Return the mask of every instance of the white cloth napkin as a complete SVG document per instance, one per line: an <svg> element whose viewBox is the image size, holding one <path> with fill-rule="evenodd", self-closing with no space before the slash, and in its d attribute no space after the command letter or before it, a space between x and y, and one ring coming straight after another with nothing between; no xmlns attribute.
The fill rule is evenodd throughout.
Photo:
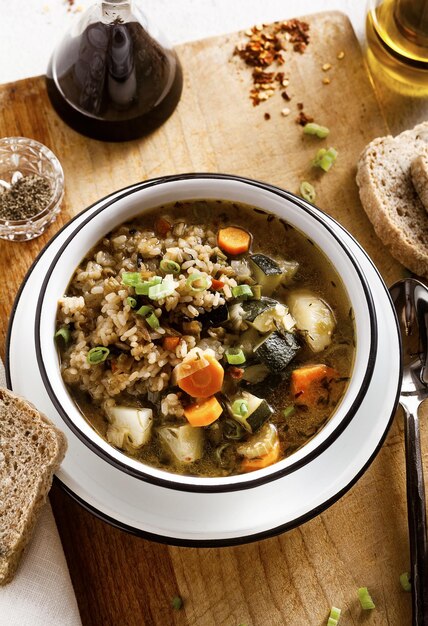
<svg viewBox="0 0 428 626"><path fill-rule="evenodd" d="M25 551L17 572L14 579L8 584L0 588L0 626L81 626L81 620L65 557L49 501L43 508L31 540ZM6 386L4 367L0 359L0 386Z"/></svg>

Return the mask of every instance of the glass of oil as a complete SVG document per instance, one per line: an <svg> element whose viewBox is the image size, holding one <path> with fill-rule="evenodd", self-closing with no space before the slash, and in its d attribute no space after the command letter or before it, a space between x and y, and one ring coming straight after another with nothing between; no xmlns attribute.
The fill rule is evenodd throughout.
<svg viewBox="0 0 428 626"><path fill-rule="evenodd" d="M391 86L395 83L398 90L409 95L423 97L428 96L428 0L369 0L366 24L366 29L368 48L368 60L371 68L376 78L381 78Z"/></svg>

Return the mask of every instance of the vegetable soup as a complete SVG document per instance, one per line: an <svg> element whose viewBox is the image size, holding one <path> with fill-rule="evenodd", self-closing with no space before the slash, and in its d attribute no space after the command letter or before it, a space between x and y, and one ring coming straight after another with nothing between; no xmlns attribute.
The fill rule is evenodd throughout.
<svg viewBox="0 0 428 626"><path fill-rule="evenodd" d="M92 427L109 443L142 462L174 473L210 477L252 472L268 466L292 454L310 440L331 417L344 394L352 371L355 348L355 332L352 311L344 286L334 268L313 242L281 219L258 208L222 200L192 200L159 206L120 226L102 238L81 262L58 305L56 340L60 352L62 377L80 410Z"/></svg>

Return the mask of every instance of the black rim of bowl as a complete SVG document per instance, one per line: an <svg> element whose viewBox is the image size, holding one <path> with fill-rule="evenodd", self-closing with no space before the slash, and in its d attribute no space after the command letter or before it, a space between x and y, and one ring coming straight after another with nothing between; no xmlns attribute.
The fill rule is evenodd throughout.
<svg viewBox="0 0 428 626"><path fill-rule="evenodd" d="M361 268L329 224L324 221L325 216L343 231L350 235L339 223L316 207L304 202L292 193L268 184L238 176L223 174L194 173L168 176L153 179L129 186L99 200L79 214L79 217L99 203L104 203L79 225L79 230L100 213L119 200L140 190L163 184L170 184L178 181L198 179L215 180L229 180L239 182L266 190L288 200L310 215L323 226L336 241L348 257L354 267L363 288L369 312L371 342L366 372L360 388L346 415L335 429L319 446L299 460L266 476L256 477L252 481L212 485L183 483L154 476L146 472L144 463L141 470L137 470L107 454L100 446L86 436L75 424L63 408L51 384L44 365L41 348L40 322L45 290L52 273L61 257L64 250L75 236L75 229L71 232L54 257L44 278L36 306L35 329L35 337L36 355L40 373L46 390L59 415L76 436L90 449L103 459L118 469L136 478L158 486L181 491L203 493L216 493L236 491L253 488L280 478L295 471L309 463L327 449L341 434L356 414L366 393L371 380L376 359L378 339L375 308L369 287ZM63 229L70 225L70 221ZM107 199L114 195L112 199Z"/></svg>

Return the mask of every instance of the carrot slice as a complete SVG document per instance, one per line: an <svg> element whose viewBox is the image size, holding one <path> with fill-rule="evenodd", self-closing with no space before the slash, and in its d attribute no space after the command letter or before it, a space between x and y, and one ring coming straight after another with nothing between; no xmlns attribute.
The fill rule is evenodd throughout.
<svg viewBox="0 0 428 626"><path fill-rule="evenodd" d="M163 217L160 217L156 219L155 224L155 230L157 234L163 237L165 237L172 227L171 223Z"/></svg>
<svg viewBox="0 0 428 626"><path fill-rule="evenodd" d="M163 339L162 346L164 350L173 351L174 351L180 342L180 337L176 336L168 336Z"/></svg>
<svg viewBox="0 0 428 626"><path fill-rule="evenodd" d="M190 375L180 379L178 382L178 386L192 397L201 398L206 398L220 391L223 383L224 371L221 365L215 357L209 355L203 356L208 362L208 366L196 371Z"/></svg>
<svg viewBox="0 0 428 626"><path fill-rule="evenodd" d="M242 462L240 467L242 472L249 472L264 468L278 461L280 454L280 445L278 440L274 444L270 452L260 457L251 459L244 458Z"/></svg>
<svg viewBox="0 0 428 626"><path fill-rule="evenodd" d="M242 254L248 251L251 243L251 236L247 231L236 227L225 227L227 228L220 229L218 233L217 240L218 245L223 251L232 256Z"/></svg>
<svg viewBox="0 0 428 626"><path fill-rule="evenodd" d="M225 285L226 284L222 281L216 279L212 279L211 282L211 289L216 290L222 290Z"/></svg>
<svg viewBox="0 0 428 626"><path fill-rule="evenodd" d="M338 374L336 370L324 364L314 364L305 366L294 370L291 375L290 391L296 404L311 406L315 406L327 401L330 389L329 388L332 381L338 378Z"/></svg>
<svg viewBox="0 0 428 626"><path fill-rule="evenodd" d="M210 425L220 416L223 410L215 395L202 401L189 406L184 409L184 414L190 424L195 427L201 427Z"/></svg>

